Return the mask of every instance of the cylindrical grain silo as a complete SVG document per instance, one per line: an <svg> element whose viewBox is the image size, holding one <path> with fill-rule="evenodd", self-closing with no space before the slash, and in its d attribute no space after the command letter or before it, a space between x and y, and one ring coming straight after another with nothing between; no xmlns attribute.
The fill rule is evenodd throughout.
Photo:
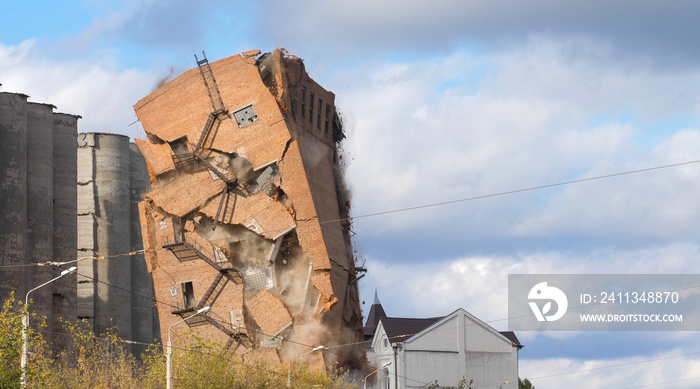
<svg viewBox="0 0 700 389"><path fill-rule="evenodd" d="M53 209L53 227L54 239L53 256L58 261L67 261L76 258L77 240L77 208L76 204L77 192L76 184L77 180L77 123L80 116L62 113L53 113L53 181L54 200ZM63 277L55 282L53 298L54 317L60 317L72 321L76 320L76 274ZM71 339L67 337L61 337L55 336L54 341L59 349L65 349ZM56 277L61 269L54 269ZM59 327L55 331L62 331Z"/></svg>
<svg viewBox="0 0 700 389"><path fill-rule="evenodd" d="M98 281L104 281L96 284L97 295L96 316L96 329L99 333L112 326L117 326L120 335L125 339L131 339L131 257L127 255L118 257L108 257L112 255L125 254L131 252L130 237L130 216L129 137L121 135L95 133L95 170L94 177L97 212L97 224L96 234L98 255L106 258L96 262L96 268Z"/></svg>
<svg viewBox="0 0 700 389"><path fill-rule="evenodd" d="M132 290L132 332L133 340L145 343L149 343L153 341L155 335L159 333L159 326L156 322L153 297L154 295L152 278L148 272L144 255L136 255L131 258ZM141 235L141 227L139 215L138 203L143 201L144 196L150 189L150 177L145 159L135 144L130 143L130 207L131 251L143 250L143 243ZM135 355L139 355L145 351L146 345L133 346L132 351Z"/></svg>
<svg viewBox="0 0 700 389"><path fill-rule="evenodd" d="M127 255L112 257L119 254L126 254L131 251L130 216L129 137L121 135L99 133L79 134L78 141L78 243L79 255L89 256L94 254L105 259L81 261L78 273L78 313L79 317L94 318L94 327L96 332L101 333L113 326L117 326L119 335L125 339L131 339L131 257ZM92 286L92 296L87 295L91 276L93 279ZM87 305L92 302L93 313Z"/></svg>
<svg viewBox="0 0 700 389"><path fill-rule="evenodd" d="M0 263L5 266L27 263L26 240L27 221L26 216L27 173L26 168L26 144L27 100L28 96L21 94L1 92L0 97L0 166L2 170L2 185L0 185ZM2 267L0 271L0 298L5 299L12 290L17 290L17 300L24 300L25 275L23 267Z"/></svg>
<svg viewBox="0 0 700 389"><path fill-rule="evenodd" d="M34 263L53 261L53 109L53 105L29 102L27 106L27 244L27 257ZM30 306L30 311L41 318L46 317L47 331L45 335L47 341L52 342L53 324L51 304L54 285L50 284L33 291L30 297L33 302ZM26 291L53 279L53 268L46 266L32 266L25 268Z"/></svg>

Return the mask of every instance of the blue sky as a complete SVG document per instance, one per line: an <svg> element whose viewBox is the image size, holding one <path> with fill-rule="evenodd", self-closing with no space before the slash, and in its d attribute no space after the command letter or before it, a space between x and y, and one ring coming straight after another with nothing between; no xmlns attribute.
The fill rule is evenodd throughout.
<svg viewBox="0 0 700 389"><path fill-rule="evenodd" d="M33 101L53 103L61 111L83 115L79 131L112 132L140 136L132 105L155 88L158 82L195 66L194 55L204 50L211 61L252 49L271 50L279 46L304 59L310 75L336 94L348 137L343 145L355 216L700 159L700 25L695 21L700 5L692 1L619 0L615 2L535 0L527 2L482 0L298 2L173 1L166 3L149 0L76 0L63 2L35 1L0 3L0 81L3 91L28 93ZM376 288L389 316L426 317L448 314L461 307L487 321L506 318L508 273L700 273L700 164L355 220L356 247L370 272L359 282L367 310ZM521 376L531 378L537 388L600 388L645 386L692 388L700 385L700 336L695 333L522 333ZM503 321L492 322L497 329L507 330Z"/></svg>

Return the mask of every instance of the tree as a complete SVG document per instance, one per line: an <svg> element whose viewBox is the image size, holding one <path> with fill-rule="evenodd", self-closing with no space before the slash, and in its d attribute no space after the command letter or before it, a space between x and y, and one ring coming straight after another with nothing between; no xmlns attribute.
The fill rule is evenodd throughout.
<svg viewBox="0 0 700 389"><path fill-rule="evenodd" d="M523 380L519 378L518 379L518 388L521 389L535 389L535 388L527 378Z"/></svg>
<svg viewBox="0 0 700 389"><path fill-rule="evenodd" d="M469 382L468 383L466 377L463 377L459 382L457 388L458 389L473 389L472 385L474 381L473 379L469 380ZM433 381L435 382L431 382L429 386L427 386L427 389L439 389L440 387L437 380Z"/></svg>
<svg viewBox="0 0 700 389"><path fill-rule="evenodd" d="M54 355L41 335L43 328L41 318L35 318L32 323L39 323L34 331L29 330L29 347L31 351L27 372L27 388L60 389L80 388L161 389L165 387L165 357L162 345L152 344L140 362L125 349L126 341L119 338L115 328L97 336L84 321L73 323L63 322L67 332L60 335L69 337L69 346ZM286 387L287 369L277 363L245 363L239 355L233 353L223 345L209 343L192 338L188 346L177 349L175 353L176 385L178 389L198 388L257 389ZM12 294L3 304L0 313L0 389L17 389L20 385L21 371L20 366L22 318L27 310L22 303L17 304ZM349 389L358 387L349 383L348 376L341 371L320 372L310 371L302 365L294 365L292 379L292 389L318 388L323 389Z"/></svg>
<svg viewBox="0 0 700 389"><path fill-rule="evenodd" d="M26 311L23 306L16 304L13 292L3 304L0 314L0 389L11 388L17 388L21 376L20 361L22 342L21 332L22 326L22 317Z"/></svg>

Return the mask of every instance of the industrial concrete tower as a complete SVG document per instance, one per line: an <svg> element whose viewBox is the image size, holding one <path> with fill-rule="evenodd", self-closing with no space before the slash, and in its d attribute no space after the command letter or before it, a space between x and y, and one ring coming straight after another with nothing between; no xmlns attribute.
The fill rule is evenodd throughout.
<svg viewBox="0 0 700 389"><path fill-rule="evenodd" d="M24 300L26 292L57 276L62 269L51 266L38 266L39 263L74 259L76 247L76 148L77 122L80 116L54 112L54 105L28 102L28 95L0 91L0 166L2 173L0 184L0 266L0 298L6 299L11 291L15 291L17 300ZM60 317L74 320L76 311L75 296L76 275L68 275L32 293L31 312L48 318L45 339L51 341L60 328L55 321ZM57 336L57 342L61 344L62 338Z"/></svg>

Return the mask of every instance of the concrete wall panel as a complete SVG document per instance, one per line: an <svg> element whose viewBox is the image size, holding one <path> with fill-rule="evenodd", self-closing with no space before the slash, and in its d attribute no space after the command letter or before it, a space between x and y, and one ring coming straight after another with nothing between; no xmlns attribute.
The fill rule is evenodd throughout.
<svg viewBox="0 0 700 389"><path fill-rule="evenodd" d="M77 247L77 220L76 216L77 208L77 189L75 184L77 179L77 147L76 143L78 116L64 113L53 113L53 208L54 260L65 261L75 258ZM76 304L76 274L63 277L55 282L53 298L54 318L62 317L68 320L73 320L77 317ZM70 342L70 338L63 336L55 336L54 340L60 349L67 347ZM62 328L57 325L56 331L61 332Z"/></svg>
<svg viewBox="0 0 700 389"><path fill-rule="evenodd" d="M130 163L129 138L122 135L94 133L94 181L97 211L96 216L97 222L96 231L97 253L106 259L96 262L96 275L100 282L95 285L97 302L95 308L95 328L97 332L102 332L113 326L117 326L119 335L126 339L131 339L131 260L130 256L112 257L113 255L126 254L131 251L130 234L130 208L129 167Z"/></svg>
<svg viewBox="0 0 700 389"><path fill-rule="evenodd" d="M27 255L33 263L52 261L53 255L53 105L28 103L27 112ZM53 278L54 269L50 267L37 266L24 268L27 274L26 281L27 291ZM47 340L51 343L54 331L51 304L39 304L32 305L32 311L41 317L47 317ZM31 293L31 298L35 301L51 301L54 284L50 284Z"/></svg>
<svg viewBox="0 0 700 389"><path fill-rule="evenodd" d="M27 198L27 163L26 159L27 95L8 93L0 93L0 166L2 170L2 182L0 186L0 250L2 265L25 264L27 254L26 239L27 222L26 218ZM0 270L0 294L4 299L11 291L16 290L19 299L26 293L24 268L17 268L5 267Z"/></svg>
<svg viewBox="0 0 700 389"><path fill-rule="evenodd" d="M80 184L76 187L77 197L80 201L78 202L77 211L76 209L78 215L85 215L90 214L94 215L96 213L95 194L95 187L93 181L90 181L84 184Z"/></svg>
<svg viewBox="0 0 700 389"><path fill-rule="evenodd" d="M133 255L131 259L132 311L132 340L147 343L152 342L154 337L154 328L157 324L154 312L154 302L152 298L154 295L153 282L148 271L144 255ZM144 249L141 234L141 228L138 203L144 200L144 195L150 190L150 175L144 158L136 144L132 143L129 147L130 199L130 239L132 252ZM145 351L146 346L134 346L132 350L136 356Z"/></svg>
<svg viewBox="0 0 700 389"><path fill-rule="evenodd" d="M77 239L78 257L86 256L85 251L93 251L98 249L95 238L96 221L95 214L77 215L77 227L79 232Z"/></svg>

